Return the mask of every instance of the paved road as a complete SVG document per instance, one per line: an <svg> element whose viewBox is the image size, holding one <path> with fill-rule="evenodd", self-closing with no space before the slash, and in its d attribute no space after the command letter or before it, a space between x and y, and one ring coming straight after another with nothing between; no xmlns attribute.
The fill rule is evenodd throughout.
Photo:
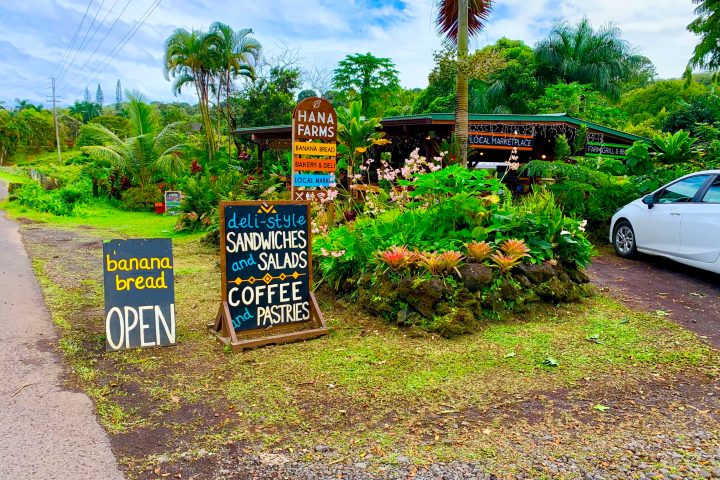
<svg viewBox="0 0 720 480"><path fill-rule="evenodd" d="M7 219L0 209L0 480L43 479L96 480L122 479L105 432L97 422L90 399L85 394L72 392L62 388L63 368L59 359L49 346L57 344L57 336L20 238L17 224ZM5 185L0 181L0 199L6 195Z"/></svg>
<svg viewBox="0 0 720 480"><path fill-rule="evenodd" d="M588 272L594 284L607 289L609 293L631 306L653 312L662 311L670 314L667 318L698 334L702 338L715 347L720 349L720 275L713 274L657 257L641 255L636 259L628 260L620 258L613 253L608 252L594 258Z"/></svg>

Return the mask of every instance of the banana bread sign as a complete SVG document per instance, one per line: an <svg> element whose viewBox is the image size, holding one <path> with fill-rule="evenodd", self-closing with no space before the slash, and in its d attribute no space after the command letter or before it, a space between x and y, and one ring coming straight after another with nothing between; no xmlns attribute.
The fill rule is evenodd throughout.
<svg viewBox="0 0 720 480"><path fill-rule="evenodd" d="M171 345L175 343L176 335L173 263L171 239L133 239L129 240L113 240L103 244L105 311L106 349L110 351L138 348Z"/></svg>

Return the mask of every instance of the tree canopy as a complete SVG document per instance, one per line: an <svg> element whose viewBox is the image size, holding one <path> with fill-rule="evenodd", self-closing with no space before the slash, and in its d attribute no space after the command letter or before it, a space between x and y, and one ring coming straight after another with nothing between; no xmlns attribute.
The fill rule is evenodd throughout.
<svg viewBox="0 0 720 480"><path fill-rule="evenodd" d="M378 112L377 99L385 93L398 91L399 87L398 71L391 59L376 57L370 53L364 54L349 55L339 63L338 67L334 70L333 87L349 95L351 102L356 96L361 102L363 115L372 115Z"/></svg>

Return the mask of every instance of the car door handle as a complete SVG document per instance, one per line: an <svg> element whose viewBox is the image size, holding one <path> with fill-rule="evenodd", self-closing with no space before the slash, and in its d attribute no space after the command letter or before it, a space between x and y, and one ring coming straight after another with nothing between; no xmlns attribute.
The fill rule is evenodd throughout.
<svg viewBox="0 0 720 480"><path fill-rule="evenodd" d="M682 213L675 212L671 212L670 215L676 216L680 216L681 214Z"/></svg>

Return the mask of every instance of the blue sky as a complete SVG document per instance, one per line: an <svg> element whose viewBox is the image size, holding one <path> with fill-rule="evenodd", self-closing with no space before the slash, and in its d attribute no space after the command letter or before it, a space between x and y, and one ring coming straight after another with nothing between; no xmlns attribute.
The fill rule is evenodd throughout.
<svg viewBox="0 0 720 480"><path fill-rule="evenodd" d="M433 26L434 0L161 0L145 22L122 48L118 49L136 24L158 0L78 0L0 0L0 64L4 67L0 80L0 100L12 105L16 97L44 101L49 94L50 75L58 78L58 94L66 106L81 97L87 85L93 94L99 82L102 86L107 103L113 103L116 82L119 77L124 88L139 90L154 100L194 100L193 95L174 97L162 71L163 42L177 27L205 29L214 21L220 20L236 28L250 27L270 57L289 48L299 58L302 67L331 71L346 54L368 52L391 59L397 64L403 85L407 87L425 87L432 64L432 53L441 44ZM662 77L678 77L682 72L697 40L684 29L694 16L692 0L495 0L495 10L485 30L473 40L474 47L482 47L504 36L525 41L531 45L546 34L553 20L560 17L575 21L586 14L597 27L611 20L623 29L624 35L639 51L652 59ZM86 10L88 11L73 49L69 47Z"/></svg>

